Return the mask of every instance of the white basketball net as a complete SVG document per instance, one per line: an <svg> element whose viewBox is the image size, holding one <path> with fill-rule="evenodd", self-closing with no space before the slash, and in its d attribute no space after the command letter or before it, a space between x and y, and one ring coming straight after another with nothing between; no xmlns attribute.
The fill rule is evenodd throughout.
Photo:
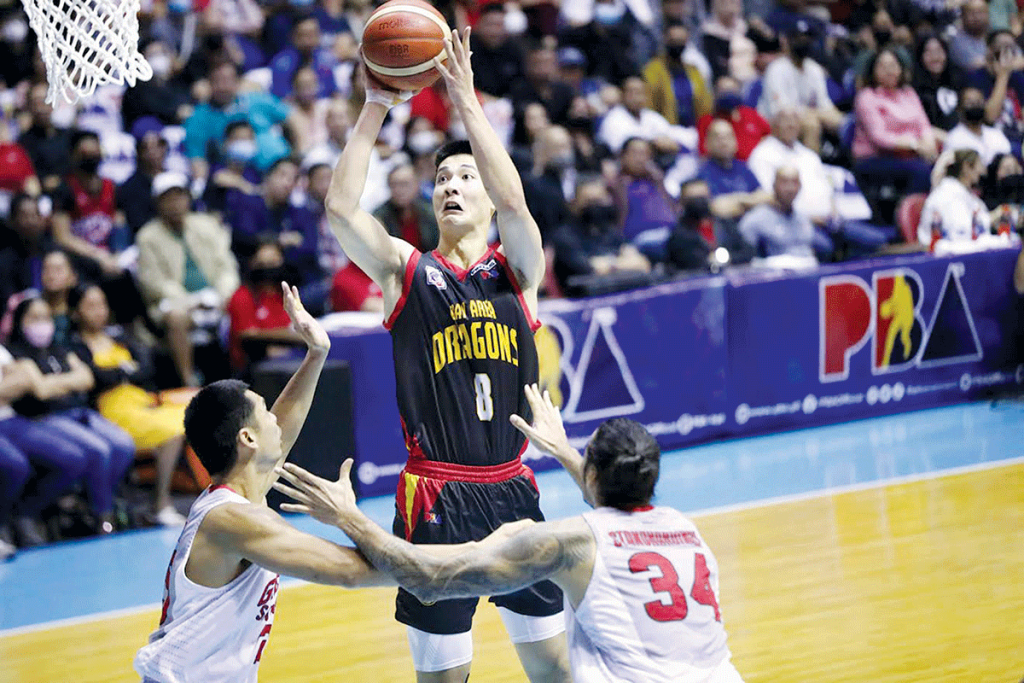
<svg viewBox="0 0 1024 683"><path fill-rule="evenodd" d="M49 83L46 102L55 104L59 95L70 103L90 95L101 85L126 83L132 87L137 80L149 80L152 76L152 68L138 51L139 28L137 15L141 0L22 0L32 28L36 32Z"/></svg>

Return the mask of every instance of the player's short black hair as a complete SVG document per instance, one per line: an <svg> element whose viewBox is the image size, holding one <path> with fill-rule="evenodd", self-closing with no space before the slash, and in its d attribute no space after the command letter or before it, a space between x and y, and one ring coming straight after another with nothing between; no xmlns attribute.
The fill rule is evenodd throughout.
<svg viewBox="0 0 1024 683"><path fill-rule="evenodd" d="M468 140L453 140L442 145L435 154L434 162L435 166L435 171L445 159L451 156L464 154L473 156L472 146Z"/></svg>
<svg viewBox="0 0 1024 683"><path fill-rule="evenodd" d="M204 387L190 400L184 415L185 436L189 444L211 476L217 476L230 470L237 461L237 449L236 444L238 432L251 421L255 408L254 403L247 397L248 384L238 380L220 380Z"/></svg>
<svg viewBox="0 0 1024 683"><path fill-rule="evenodd" d="M83 140L92 139L99 143L100 141L98 134L90 130L77 129L72 133L70 141L70 149L72 152L76 150L79 145Z"/></svg>
<svg viewBox="0 0 1024 683"><path fill-rule="evenodd" d="M592 467L596 470L599 504L627 511L649 504L653 496L660 470L660 448L656 440L641 424L627 418L615 418L606 421L598 429L587 446L584 469Z"/></svg>

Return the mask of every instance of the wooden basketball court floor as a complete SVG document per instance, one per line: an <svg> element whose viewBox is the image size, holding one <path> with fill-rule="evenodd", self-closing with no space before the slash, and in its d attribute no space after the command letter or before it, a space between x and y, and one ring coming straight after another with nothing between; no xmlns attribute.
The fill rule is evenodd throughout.
<svg viewBox="0 0 1024 683"><path fill-rule="evenodd" d="M1019 434L1024 408L978 403L706 446L665 455L658 501L690 512L721 563L721 602L734 662L746 681L1020 682L1024 674L1024 451ZM157 622L161 582L176 532L148 531L25 552L0 568L0 683L136 681L130 659ZM383 683L414 680L403 629L392 620L393 589L349 591L294 582L282 591L272 637L261 667L262 682L330 681ZM473 681L525 681L493 606L484 603L477 614ZM584 510L579 494L562 471L537 476L548 517L564 517ZM366 500L366 512L382 523L389 521L391 500ZM295 518L300 527L337 538L341 535L309 520Z"/></svg>

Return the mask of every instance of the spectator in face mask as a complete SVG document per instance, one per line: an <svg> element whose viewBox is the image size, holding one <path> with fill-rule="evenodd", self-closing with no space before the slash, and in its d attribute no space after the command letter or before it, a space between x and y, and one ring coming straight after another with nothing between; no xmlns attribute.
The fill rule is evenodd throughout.
<svg viewBox="0 0 1024 683"><path fill-rule="evenodd" d="M617 211L607 186L601 176L588 175L580 177L575 190L575 197L570 218L550 235L550 242L555 250L555 275L563 291L570 296L582 293L571 284L573 276L590 275L605 275L618 272L650 272L650 262L633 246L626 241L618 222Z"/></svg>
<svg viewBox="0 0 1024 683"><path fill-rule="evenodd" d="M717 80L715 89L716 95L714 102L713 113L702 116L697 125L699 137L699 153L703 156L707 154L706 142L708 129L714 120L721 119L728 121L732 125L736 140L736 158L745 162L760 141L772 131L770 125L755 109L743 104L740 83L728 75Z"/></svg>
<svg viewBox="0 0 1024 683"><path fill-rule="evenodd" d="M743 239L736 227L735 221L721 220L712 215L710 188L704 180L694 179L683 184L680 193L682 209L679 221L668 241L667 248L667 261L676 268L685 271L705 271L731 263L738 264L749 262L753 256L753 249Z"/></svg>
<svg viewBox="0 0 1024 683"><path fill-rule="evenodd" d="M66 347L53 342L54 324L49 307L41 298L27 298L14 311L14 325L8 349L16 359L29 359L48 380L51 391L39 395L25 396L12 404L16 412L35 421L68 442L74 448L60 448L62 462L85 459L84 479L92 513L96 516L96 532L104 534L113 532L113 496L134 456L135 446L130 436L118 427L87 407L87 392L94 387L94 377L88 366Z"/></svg>
<svg viewBox="0 0 1024 683"><path fill-rule="evenodd" d="M628 11L623 0L596 0L593 4L593 14L590 22L568 27L560 33L560 45L576 47L586 56L589 76L600 78L606 82L619 85L628 77L637 74L639 67L633 56L636 52L631 29L631 25L635 20ZM562 7L565 12L573 3L567 3Z"/></svg>
<svg viewBox="0 0 1024 683"><path fill-rule="evenodd" d="M663 33L664 50L647 63L643 71L643 77L649 87L652 109L662 115L671 125L694 126L699 118L711 112L711 95L703 78L697 68L683 63L683 56L689 37L689 30L682 23L670 23L665 26Z"/></svg>
<svg viewBox="0 0 1024 683"><path fill-rule="evenodd" d="M1020 212L1021 206L1024 202L1024 174L1021 163L1011 154L997 154L988 166L983 192L983 197L988 207L993 209L999 206L1008 205L1015 208L1018 213L1018 220L1014 222L1015 227L1021 225Z"/></svg>
<svg viewBox="0 0 1024 683"><path fill-rule="evenodd" d="M72 171L54 194L53 230L56 242L90 263L107 276L115 276L123 270L114 253L129 245L116 243L115 227L125 221L116 208L114 182L100 175L99 170L103 158L99 138L94 132L78 131L71 140Z"/></svg>
<svg viewBox="0 0 1024 683"><path fill-rule="evenodd" d="M229 355L233 370L237 373L243 373L247 367L268 355L272 356L279 355L288 348L280 344L299 340L298 336L290 327L291 322L284 307L282 282L288 280L288 271L285 266L284 256L273 235L261 240L250 262L245 280L232 296L226 309L230 320L229 337Z"/></svg>
<svg viewBox="0 0 1024 683"><path fill-rule="evenodd" d="M209 211L223 213L230 204L238 201L240 196L258 194L262 176L252 163L257 151L257 144L252 127L246 121L234 121L227 126L221 154L223 162L212 167L210 180L203 195L203 201Z"/></svg>
<svg viewBox="0 0 1024 683"><path fill-rule="evenodd" d="M947 134L944 150L973 149L979 153L982 163L988 166L997 154L1005 154L1011 152L1011 144L1002 131L984 124L985 112L985 98L981 90L969 86L961 92L959 108L960 123Z"/></svg>
<svg viewBox="0 0 1024 683"><path fill-rule="evenodd" d="M122 100L121 113L125 129L131 130L136 120L145 116L154 116L166 125L175 125L187 120L194 108L189 104L189 92L173 80L176 73L173 55L169 46L161 40L155 39L143 44L140 49L153 70L153 77L146 81L138 80L136 84L126 90Z"/></svg>

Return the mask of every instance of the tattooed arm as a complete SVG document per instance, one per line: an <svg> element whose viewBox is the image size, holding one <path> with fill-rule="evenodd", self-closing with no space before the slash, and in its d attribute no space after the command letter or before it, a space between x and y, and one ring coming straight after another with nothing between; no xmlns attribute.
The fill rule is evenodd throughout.
<svg viewBox="0 0 1024 683"><path fill-rule="evenodd" d="M423 602L432 602L440 599L508 593L548 578L566 590L577 603L589 581L596 545L590 528L581 517L529 525L497 542L470 543L457 546L416 546L391 535L365 516L356 505L348 476L352 462L346 460L337 483L321 479L288 462L277 472L291 487L280 481L274 486L299 502L281 505L283 510L306 513L325 523L341 527L375 568L389 575Z"/></svg>
<svg viewBox="0 0 1024 683"><path fill-rule="evenodd" d="M421 601L428 603L444 599L509 593L546 579L564 587L570 575L578 566L592 562L595 544L588 526L580 518L535 524L496 545L467 545L465 549L449 546L450 552L440 552L443 546L422 547L411 544L389 534L364 516L347 518L340 526L376 568L389 575Z"/></svg>

